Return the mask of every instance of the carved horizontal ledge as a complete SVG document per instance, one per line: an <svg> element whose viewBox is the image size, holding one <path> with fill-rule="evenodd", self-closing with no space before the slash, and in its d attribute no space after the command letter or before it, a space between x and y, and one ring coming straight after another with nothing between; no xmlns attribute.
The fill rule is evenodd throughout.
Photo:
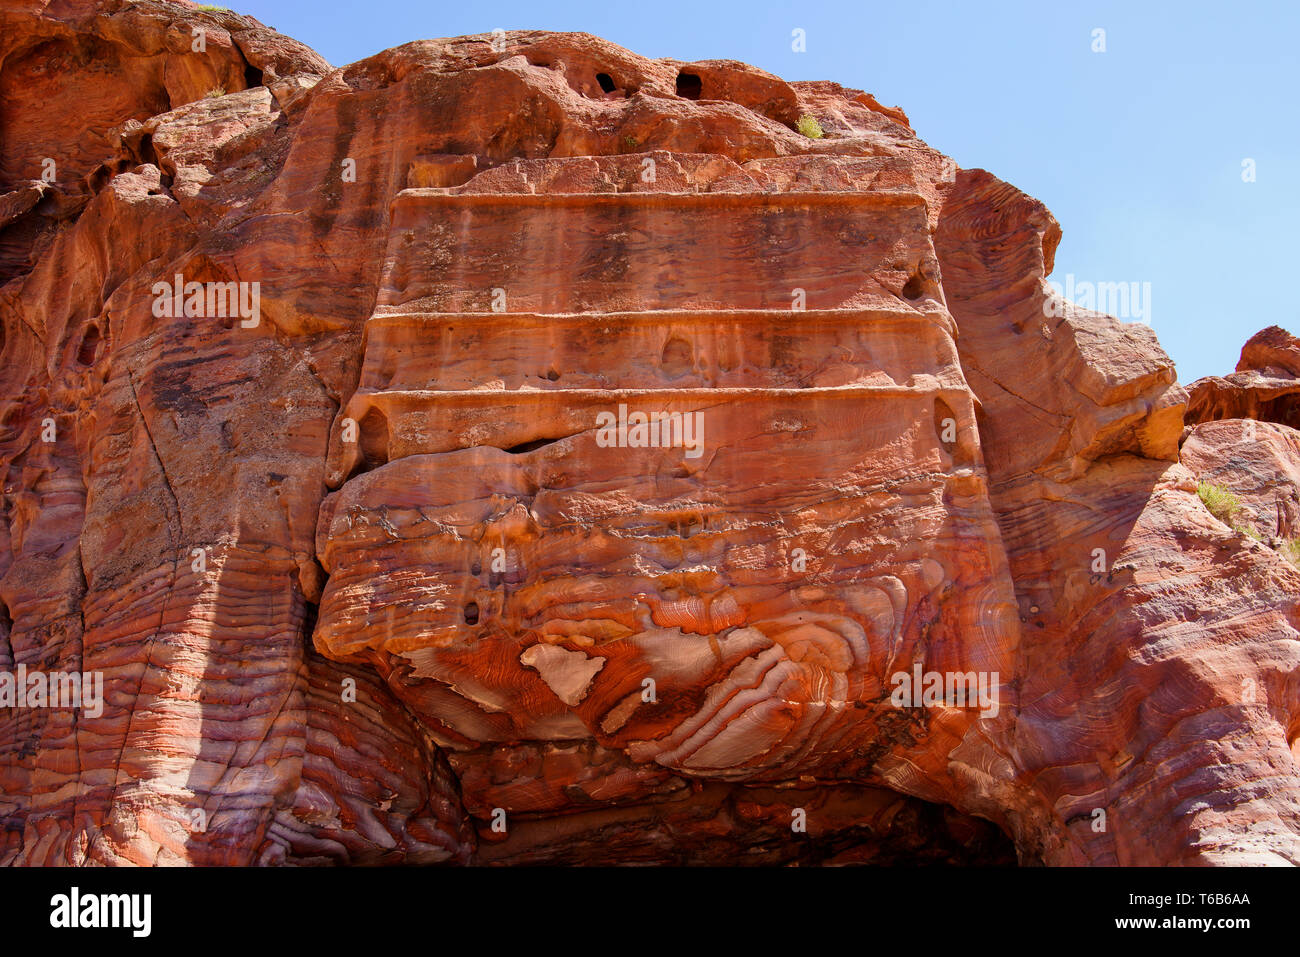
<svg viewBox="0 0 1300 957"><path fill-rule="evenodd" d="M544 390L682 388L752 388L767 389L909 384L919 376L957 370L958 360L947 314L937 306L935 312L841 311L810 313L681 312L555 315L543 314L393 314L374 317L366 327L365 359L360 386L364 390L472 391L485 387L500 391L535 388Z"/></svg>
<svg viewBox="0 0 1300 957"><path fill-rule="evenodd" d="M924 200L917 194L846 193L457 195L405 191L395 204L375 312L443 313L601 313L663 311L847 309L882 310L932 309L943 304Z"/></svg>
<svg viewBox="0 0 1300 957"><path fill-rule="evenodd" d="M727 458L755 456L772 469L787 458L794 435L817 455L798 466L803 473L861 468L867 459L879 459L881 468L888 467L886 450L906 438L911 458L937 469L973 467L980 456L972 402L964 383L931 379L915 386L788 389L644 389L541 391L362 391L351 397L332 435L327 484L336 488L357 472L413 455L442 453L483 445L522 453L566 440L586 448L586 455L601 455L601 446L617 455L636 448L654 448L683 461L705 462L724 447ZM680 415L675 434L684 440L644 446L606 440L638 411L650 418ZM343 428L351 428L351 440L343 439Z"/></svg>
<svg viewBox="0 0 1300 957"><path fill-rule="evenodd" d="M608 205L654 207L672 206L728 208L766 206L770 207L828 205L884 208L927 207L926 199L917 192L883 190L875 191L688 192L521 193L453 193L437 188L407 188L398 192L393 199L393 207L414 203L470 207L497 206L579 207Z"/></svg>
<svg viewBox="0 0 1300 957"><path fill-rule="evenodd" d="M438 312L416 311L379 306L368 321L367 326L442 326L454 323L465 325L532 324L547 326L568 324L576 326L623 325L662 325L680 322L685 323L735 324L788 327L792 324L835 323L928 323L936 325L955 336L956 326L949 312L941 307L926 309L907 308L775 309L669 309L602 312L598 311L560 313L471 311L459 312Z"/></svg>
<svg viewBox="0 0 1300 957"><path fill-rule="evenodd" d="M511 390L478 389L468 390L396 390L358 391L354 397L432 408L454 404L477 405L503 405L501 400L550 401L565 405L580 404L586 406L614 403L639 403L644 406L679 401L695 408L734 401L810 399L895 399L952 394L953 398L969 401L969 393L964 384L955 382L944 383L935 375L932 384L909 386L858 386L791 388L660 388L638 389L533 389Z"/></svg>

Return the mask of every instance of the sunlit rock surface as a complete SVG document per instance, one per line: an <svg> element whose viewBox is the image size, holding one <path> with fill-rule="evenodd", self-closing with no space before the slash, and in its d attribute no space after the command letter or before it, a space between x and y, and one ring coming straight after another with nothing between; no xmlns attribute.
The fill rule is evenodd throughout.
<svg viewBox="0 0 1300 957"><path fill-rule="evenodd" d="M0 441L6 521L0 526L0 667L103 674L103 708L0 708L0 863L158 863L1296 863L1300 858L1298 573L1282 547L1294 528L1300 448L1284 385L1298 376L1293 339L1251 340L1249 369L1192 390L1191 404L1151 330L1056 301L1046 281L1061 230L1044 206L982 170L964 170L917 139L902 112L832 83L789 83L738 62L648 60L587 34L513 33L415 42L341 69L247 17L175 3L13 3L0 16ZM1256 541L1211 516L1196 497L1201 476L1238 487L1270 541ZM237 285L251 311L159 308L175 280ZM900 700L901 678L969 676L972 695ZM796 132L800 116L817 118L823 139Z"/></svg>

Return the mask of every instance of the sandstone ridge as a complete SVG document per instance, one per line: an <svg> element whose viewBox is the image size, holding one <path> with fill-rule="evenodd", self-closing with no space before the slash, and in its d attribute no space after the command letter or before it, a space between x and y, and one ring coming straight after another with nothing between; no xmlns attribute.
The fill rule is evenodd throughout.
<svg viewBox="0 0 1300 957"><path fill-rule="evenodd" d="M1300 685L1295 538L1300 517L1300 348L1277 327L1251 339L1236 373L1183 388L1152 330L1056 300L1048 281L1061 228L1045 206L983 170L965 170L918 139L902 111L830 82L789 82L734 61L649 60L591 35L524 32L417 41L340 68L246 16L182 3L21 1L0 10L0 440L5 515L0 527L0 669L103 675L102 708L0 707L0 863L15 864L756 863L1294 864L1300 861ZM975 678L981 700L897 701L901 675ZM1233 489L1257 533L1211 514L1198 497L1198 481ZM230 309L188 308L188 283L237 290ZM667 417L663 434L632 431L637 412Z"/></svg>

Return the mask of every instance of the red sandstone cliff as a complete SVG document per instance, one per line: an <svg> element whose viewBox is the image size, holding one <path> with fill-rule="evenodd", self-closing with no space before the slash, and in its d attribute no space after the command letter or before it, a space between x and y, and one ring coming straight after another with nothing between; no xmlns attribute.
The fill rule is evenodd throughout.
<svg viewBox="0 0 1300 957"><path fill-rule="evenodd" d="M1294 551L1300 483L1300 343L1275 328L1252 339L1235 374L1183 389L1151 330L1049 300L1058 225L1044 206L984 171L957 169L916 137L902 113L833 83L788 83L740 63L648 60L589 35L525 33L415 42L340 69L249 18L175 3L7 1L0 13L0 443L6 521L0 524L0 667L103 674L102 714L83 708L0 708L0 863L759 862L1300 863L1300 688ZM700 425L689 442L611 447L598 424L622 406ZM173 309L156 287L157 283L258 283L256 315ZM896 675L979 675L995 706L947 700L900 708ZM1214 517L1198 499L1197 480L1234 490L1255 528ZM807 114L827 132L816 140L795 129Z"/></svg>

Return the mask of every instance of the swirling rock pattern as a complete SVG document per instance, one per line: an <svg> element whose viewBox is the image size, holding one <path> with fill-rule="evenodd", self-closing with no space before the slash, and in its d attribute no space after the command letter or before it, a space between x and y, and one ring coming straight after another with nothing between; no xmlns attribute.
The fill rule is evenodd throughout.
<svg viewBox="0 0 1300 957"><path fill-rule="evenodd" d="M964 171L917 139L903 113L833 83L791 83L734 62L649 60L585 34L520 33L416 42L340 69L248 18L177 3L10 4L0 33L0 421L6 521L0 525L0 667L103 674L103 707L0 709L0 861L11 864L206 863L1296 863L1300 858L1298 573L1280 546L1293 533L1300 448L1283 389L1300 368L1285 332L1261 332L1242 359L1269 381L1193 387L1191 405L1152 332L1054 300L1046 279L1061 230L1043 206L984 171ZM258 283L258 316L159 310L156 283ZM1195 497L1199 474L1241 486L1247 472L1257 485L1239 490L1272 538L1255 542L1212 517ZM829 134L811 141L794 128L807 113ZM926 697L925 674L959 679Z"/></svg>

